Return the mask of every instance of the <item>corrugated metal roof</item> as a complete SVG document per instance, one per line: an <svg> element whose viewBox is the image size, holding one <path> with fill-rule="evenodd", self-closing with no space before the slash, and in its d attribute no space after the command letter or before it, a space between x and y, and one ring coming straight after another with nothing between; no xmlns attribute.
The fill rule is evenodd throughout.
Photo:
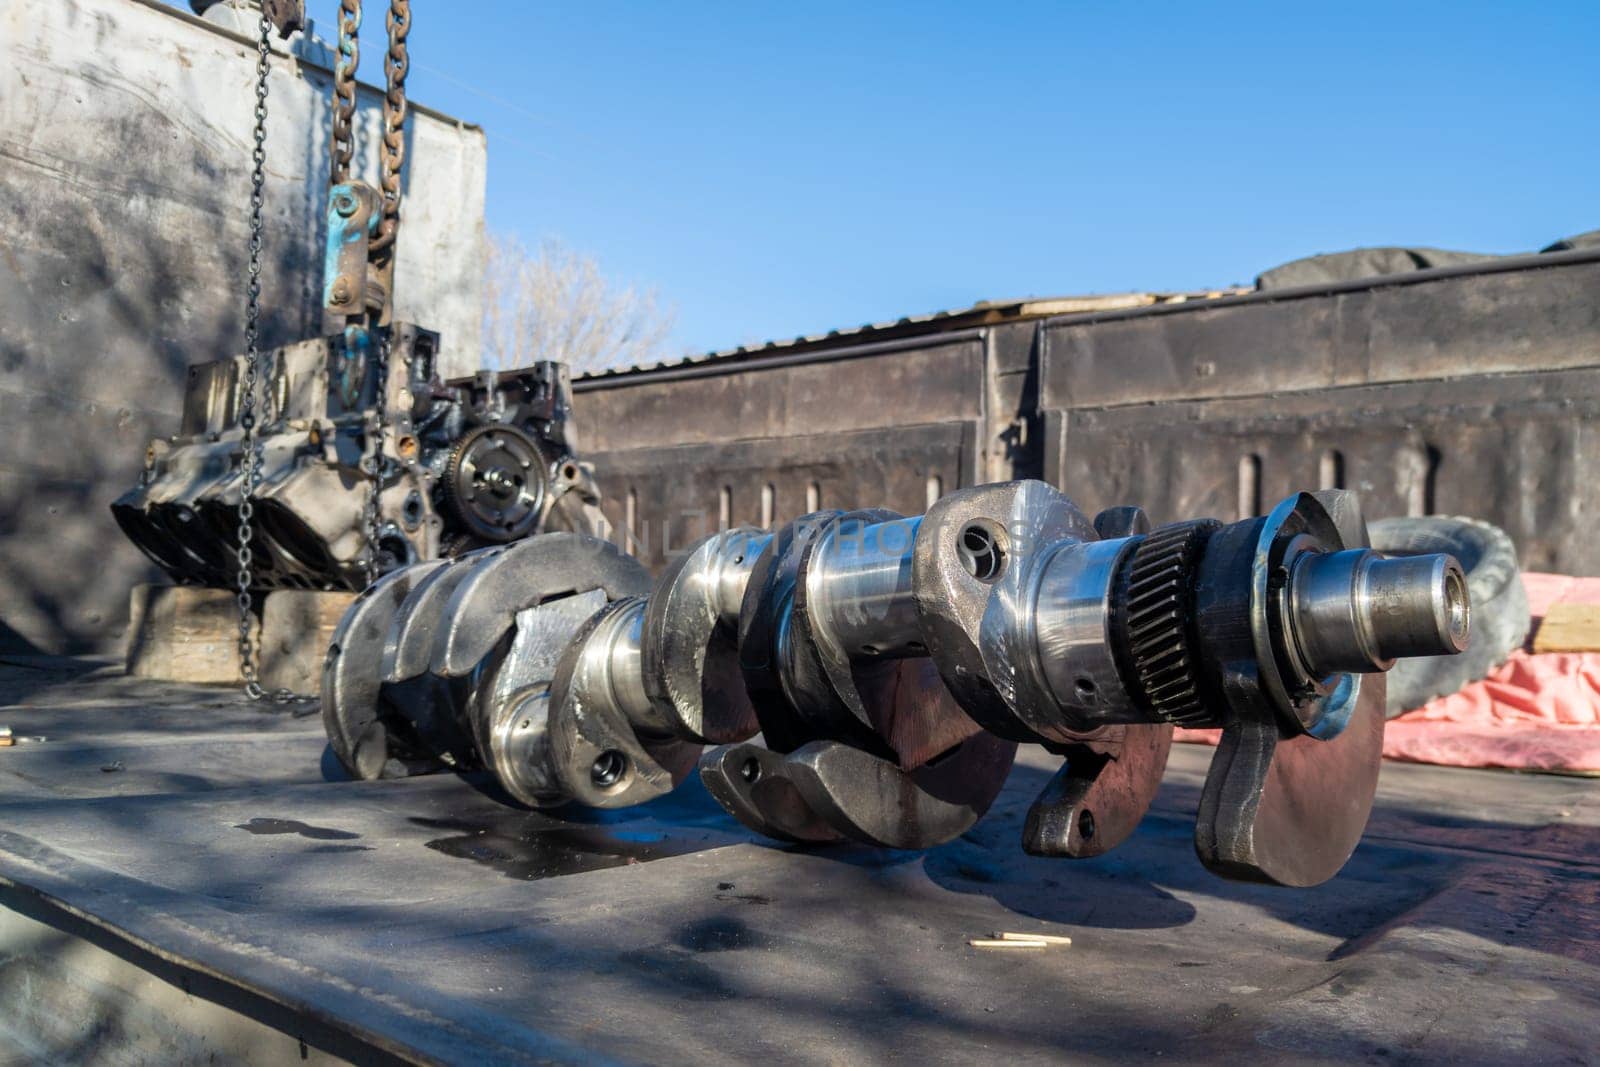
<svg viewBox="0 0 1600 1067"><path fill-rule="evenodd" d="M1235 295L1251 290L1231 288L1186 292L1145 292L1068 296L980 302L965 308L951 309L855 327L703 353L650 363L587 372L579 376L579 381L621 377L641 372L720 362L753 361L766 357L907 336L930 335L973 327L1062 315L1129 309Z"/></svg>

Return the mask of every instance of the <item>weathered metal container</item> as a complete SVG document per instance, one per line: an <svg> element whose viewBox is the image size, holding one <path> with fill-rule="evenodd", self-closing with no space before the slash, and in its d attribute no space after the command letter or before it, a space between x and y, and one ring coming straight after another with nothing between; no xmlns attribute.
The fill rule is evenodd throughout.
<svg viewBox="0 0 1600 1067"><path fill-rule="evenodd" d="M1241 518L1299 485L1359 489L1370 515L1470 514L1500 525L1514 537L1526 568L1600 574L1600 552L1586 519L1600 508L1594 422L1600 403L1600 252L1590 249L1517 257L1300 288L1148 299L1129 306L1062 312L1048 302L995 305L577 381L575 405L614 521L654 565L698 531L720 523L788 519L814 506L888 505L912 513L945 490L982 481L1042 474L1091 510L1137 499L1160 521L1189 513Z"/></svg>

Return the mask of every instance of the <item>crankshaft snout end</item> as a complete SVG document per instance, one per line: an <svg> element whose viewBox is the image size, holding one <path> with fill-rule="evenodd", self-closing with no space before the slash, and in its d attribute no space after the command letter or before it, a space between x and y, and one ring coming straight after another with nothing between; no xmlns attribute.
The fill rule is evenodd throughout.
<svg viewBox="0 0 1600 1067"><path fill-rule="evenodd" d="M1367 548L1303 555L1291 573L1288 599L1291 628L1298 648L1312 675L1385 671L1399 658L1457 654L1467 649L1470 633L1470 606L1465 578L1459 561L1445 553L1389 558Z"/></svg>

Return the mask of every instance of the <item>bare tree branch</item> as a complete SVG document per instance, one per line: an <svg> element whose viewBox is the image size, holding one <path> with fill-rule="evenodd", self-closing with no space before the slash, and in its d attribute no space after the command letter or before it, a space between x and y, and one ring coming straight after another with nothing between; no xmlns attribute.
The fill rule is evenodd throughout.
<svg viewBox="0 0 1600 1067"><path fill-rule="evenodd" d="M547 238L532 254L513 236L490 234L485 264L483 337L485 365L502 369L526 366L540 358L566 361L575 373L658 362L672 355L666 345L676 320L675 309L661 304L654 290L615 287L605 279L595 258Z"/></svg>

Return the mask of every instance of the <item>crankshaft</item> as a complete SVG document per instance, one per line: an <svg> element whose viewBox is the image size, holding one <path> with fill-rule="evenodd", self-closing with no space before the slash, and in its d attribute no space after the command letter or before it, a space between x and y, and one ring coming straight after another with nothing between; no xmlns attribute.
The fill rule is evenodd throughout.
<svg viewBox="0 0 1600 1067"><path fill-rule="evenodd" d="M1265 516L1228 524L1201 518L1152 529L1139 508L1112 508L1091 520L1061 492L1027 480L956 491L916 518L879 510L813 513L771 532L742 528L715 533L675 559L653 584L640 565L605 542L567 533L550 535L394 572L363 594L342 620L325 666L322 707L334 753L359 778L482 768L518 803L624 807L664 794L698 766L709 793L742 823L771 838L805 842L851 840L891 848L924 848L957 837L985 813L1004 783L1018 743L1035 743L1062 757L1061 767L1028 811L1023 846L1035 854L1086 858L1109 850L1130 835L1156 794L1175 727L1221 729L1196 820L1195 845L1202 862L1224 876L1309 886L1334 875L1356 845L1371 807L1381 752L1384 672L1400 657L1459 653L1468 642L1469 606L1460 565L1444 554L1387 560L1370 549L1355 495L1342 491L1293 495Z"/></svg>

